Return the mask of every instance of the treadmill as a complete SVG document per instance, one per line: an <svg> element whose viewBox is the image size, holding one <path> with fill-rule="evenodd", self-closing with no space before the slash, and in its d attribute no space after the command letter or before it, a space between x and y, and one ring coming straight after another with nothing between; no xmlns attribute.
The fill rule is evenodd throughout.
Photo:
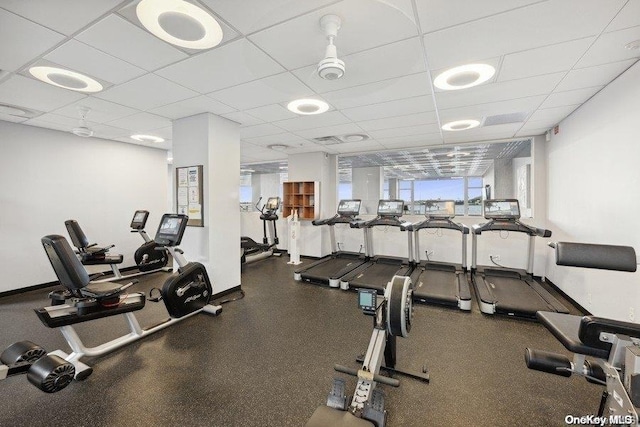
<svg viewBox="0 0 640 427"><path fill-rule="evenodd" d="M456 223L451 220L455 217L455 200L426 200L426 221L411 224L405 228L414 235L414 262L416 266L410 277L414 286L413 299L417 302L455 307L467 311L471 311L471 292L466 273L467 269L467 237L470 228L460 223ZM423 229L433 229L437 230L444 229L459 231L462 236L462 264L430 261L420 261L420 249L419 232Z"/></svg>
<svg viewBox="0 0 640 427"><path fill-rule="evenodd" d="M378 226L384 226L399 227L402 231L406 231L406 227L411 224L400 219L403 214L404 206L404 200L380 200L377 212L377 217L368 221L355 221L350 224L350 228L359 228L365 230L365 255L369 260L342 278L340 285L341 289L358 288L374 289L382 295L388 282L396 275L403 276L409 276L413 270L413 266L411 262L413 249L411 233L408 233L408 258L388 256L372 256L373 252L372 228Z"/></svg>
<svg viewBox="0 0 640 427"><path fill-rule="evenodd" d="M535 236L547 238L551 236L551 231L530 226L519 221L520 213L518 199L495 199L485 201L484 208L484 213L487 223L472 226L472 281L477 294L481 312L488 314L502 314L535 320L537 311L548 311L560 313L569 313L568 309L533 278L533 270L535 243ZM487 231L501 231L526 233L529 237L528 262L527 270L507 268L484 267L476 265L477 259L477 236Z"/></svg>
<svg viewBox="0 0 640 427"><path fill-rule="evenodd" d="M339 287L341 278L366 262L367 260L364 254L360 253L338 250L336 242L334 225L339 224L349 224L357 220L362 200L354 199L352 200L341 200L337 210L337 214L327 219L315 220L311 223L315 226L324 225L329 225L332 253L303 268L299 269L294 272L294 279L298 281L304 281L316 284L328 285L335 288Z"/></svg>

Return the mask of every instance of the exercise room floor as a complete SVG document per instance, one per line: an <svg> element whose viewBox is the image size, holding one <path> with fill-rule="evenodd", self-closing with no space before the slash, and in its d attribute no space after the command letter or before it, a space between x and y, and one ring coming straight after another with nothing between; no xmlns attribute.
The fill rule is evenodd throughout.
<svg viewBox="0 0 640 427"><path fill-rule="evenodd" d="M372 330L371 318L363 315L357 307L357 294L293 281L293 266L287 265L287 257L273 258L243 267L242 282L245 298L225 305L221 316L198 315L108 355L88 360L95 372L85 381L75 382L57 394L45 394L29 384L25 376L12 377L0 382L2 401L0 426L70 425L81 426L301 426L325 400L334 376L347 378L348 393L353 393L355 378L332 371L335 362L357 368L354 357L366 349ZM540 324L481 314L475 303L471 313L417 304L410 337L398 340L398 367L418 371L426 362L432 379L430 385L403 377L399 388L384 386L389 426L562 426L566 415L596 414L602 389L579 378L563 378L526 369L524 361L525 346L561 352L565 349ZM32 340L49 350L68 349L60 331L45 328L32 310L48 304L46 289L0 299L0 323L2 327L2 350L15 341ZM113 338L124 331L124 321L117 316L77 325L78 334L91 346ZM144 326L166 317L163 305L150 302L137 315ZM144 291L165 281L166 272L142 278L137 288Z"/></svg>

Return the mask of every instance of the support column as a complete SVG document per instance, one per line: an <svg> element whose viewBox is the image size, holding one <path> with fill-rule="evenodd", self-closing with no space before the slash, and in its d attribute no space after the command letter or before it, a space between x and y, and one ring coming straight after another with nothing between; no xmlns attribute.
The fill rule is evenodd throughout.
<svg viewBox="0 0 640 427"><path fill-rule="evenodd" d="M316 196L316 202L320 211L319 218L326 218L334 215L337 208L338 163L336 155L332 155L322 152L294 154L288 156L288 181L320 181L320 197ZM324 256L331 252L330 236L326 226L322 227L314 227L310 221L302 221L301 225L300 254L311 256Z"/></svg>
<svg viewBox="0 0 640 427"><path fill-rule="evenodd" d="M396 178L389 178L389 198L392 199L398 199L398 181L400 181ZM384 182L384 178L383 176L383 181L381 182Z"/></svg>
<svg viewBox="0 0 640 427"><path fill-rule="evenodd" d="M378 203L383 191L384 176L382 167L366 167L362 168L352 168L352 191L353 199L362 199L361 214L366 214L375 215L377 211Z"/></svg>
<svg viewBox="0 0 640 427"><path fill-rule="evenodd" d="M240 147L239 124L209 113L204 113L198 115L175 120L173 124L173 187L175 188L175 168L196 165L203 165L203 195L204 227L187 227L181 246L187 260L202 262L206 267L213 286L214 294L240 285L240 226L239 203L240 169Z"/></svg>
<svg viewBox="0 0 640 427"><path fill-rule="evenodd" d="M276 172L271 174L254 174L252 177L252 187L253 203L256 203L261 196L263 199L261 203L265 203L268 198L271 197L279 196L281 192L280 183L280 175Z"/></svg>

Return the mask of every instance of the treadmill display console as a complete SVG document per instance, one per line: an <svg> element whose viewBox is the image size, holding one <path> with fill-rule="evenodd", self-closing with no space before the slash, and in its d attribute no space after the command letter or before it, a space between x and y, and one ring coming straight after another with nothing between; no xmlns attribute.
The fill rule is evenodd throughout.
<svg viewBox="0 0 640 427"><path fill-rule="evenodd" d="M359 214L361 204L361 200L340 200L338 208L337 213L342 216L355 216Z"/></svg>
<svg viewBox="0 0 640 427"><path fill-rule="evenodd" d="M377 291L370 289L358 289L358 301L360 309L366 312L375 312L377 305Z"/></svg>
<svg viewBox="0 0 640 427"><path fill-rule="evenodd" d="M520 217L519 203L517 199L505 199L501 200L491 199L484 202L484 215L486 219L519 219Z"/></svg>
<svg viewBox="0 0 640 427"><path fill-rule="evenodd" d="M380 200L379 203L377 213L379 216L390 217L399 217L403 215L404 201L400 200Z"/></svg>
<svg viewBox="0 0 640 427"><path fill-rule="evenodd" d="M188 220L188 216L181 214L164 214L160 222L160 224L154 240L161 246L175 246L179 245L184 234Z"/></svg>
<svg viewBox="0 0 640 427"><path fill-rule="evenodd" d="M131 228L135 230L141 230L145 227L147 219L149 215L149 212L145 210L139 210L135 212L135 213L130 225Z"/></svg>
<svg viewBox="0 0 640 427"><path fill-rule="evenodd" d="M425 203L425 217L432 219L450 219L455 217L455 200L427 200Z"/></svg>
<svg viewBox="0 0 640 427"><path fill-rule="evenodd" d="M266 204L266 209L270 211L277 211L280 205L280 198L278 197L269 197Z"/></svg>

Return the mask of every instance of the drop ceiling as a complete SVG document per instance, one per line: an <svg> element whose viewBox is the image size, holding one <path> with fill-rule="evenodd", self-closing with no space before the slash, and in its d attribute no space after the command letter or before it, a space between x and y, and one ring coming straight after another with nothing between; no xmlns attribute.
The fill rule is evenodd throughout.
<svg viewBox="0 0 640 427"><path fill-rule="evenodd" d="M212 49L198 52L169 45L144 30L133 13L137 1L105 0L83 0L47 1L1 0L0 5L0 103L29 110L25 117L0 113L0 120L66 131L78 125L78 106L91 106L87 121L98 137L142 145L128 137L133 133L152 133L168 139L155 147L171 149L171 121L207 111L240 123L242 163L262 163L285 159L290 154L319 151L342 155L413 150L426 147L527 137L541 134L567 116L639 59L640 51L624 49L627 43L640 39L640 0L341 0L192 0L217 18L225 33L222 44ZM84 73L104 83L106 90L89 96L48 85L32 78L27 70L34 65L57 65ZM323 56L326 43L317 21L328 12L339 15L344 21L336 42L339 56L346 62L347 73L341 80L325 81L314 75L316 64ZM486 85L455 91L434 90L431 79L446 68L478 61L496 66L497 73ZM297 116L286 109L287 102L301 96L322 98L332 106L329 112L316 116ZM487 118L505 115L519 120L514 122L492 119L483 126L466 131L442 132L441 125L450 120ZM355 133L370 136L364 141L324 145L313 138L345 135Z"/></svg>

